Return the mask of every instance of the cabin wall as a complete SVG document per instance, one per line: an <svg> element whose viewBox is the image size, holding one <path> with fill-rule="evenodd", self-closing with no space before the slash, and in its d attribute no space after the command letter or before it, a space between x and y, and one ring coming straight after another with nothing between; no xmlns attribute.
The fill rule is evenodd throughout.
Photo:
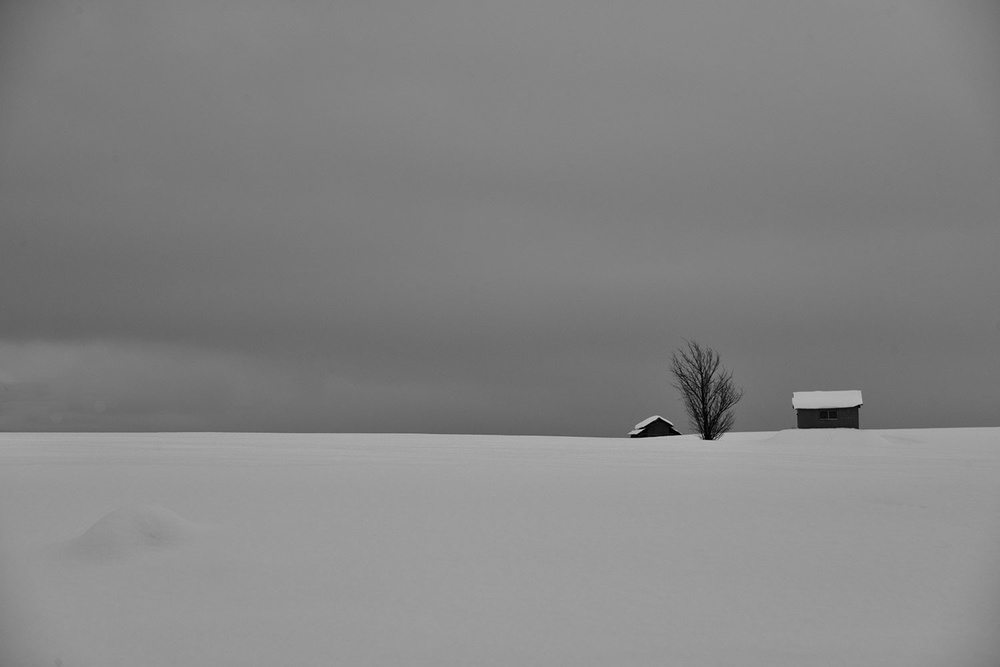
<svg viewBox="0 0 1000 667"><path fill-rule="evenodd" d="M816 409L800 409L796 410L797 418L797 427L801 429L814 428L850 428L859 429L859 407L851 408L830 408L838 411L838 419L834 420L820 420L819 415L820 410Z"/></svg>

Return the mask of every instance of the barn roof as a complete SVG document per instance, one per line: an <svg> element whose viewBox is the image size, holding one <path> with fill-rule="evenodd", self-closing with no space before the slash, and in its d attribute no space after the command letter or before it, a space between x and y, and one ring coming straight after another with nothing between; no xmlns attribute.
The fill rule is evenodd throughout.
<svg viewBox="0 0 1000 667"><path fill-rule="evenodd" d="M793 392L792 403L794 409L829 409L857 407L863 404L861 390L844 390L842 391L821 391Z"/></svg>
<svg viewBox="0 0 1000 667"><path fill-rule="evenodd" d="M669 425L674 426L673 422L662 417L657 415L655 415L646 419L639 423L634 426L634 430L638 431L644 428L657 420L663 421Z"/></svg>

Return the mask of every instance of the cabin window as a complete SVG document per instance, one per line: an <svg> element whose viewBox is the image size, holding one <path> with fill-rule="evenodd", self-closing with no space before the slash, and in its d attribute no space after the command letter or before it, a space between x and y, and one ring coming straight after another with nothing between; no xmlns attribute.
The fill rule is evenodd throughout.
<svg viewBox="0 0 1000 667"><path fill-rule="evenodd" d="M838 411L834 410L820 410L819 413L819 420L838 420Z"/></svg>

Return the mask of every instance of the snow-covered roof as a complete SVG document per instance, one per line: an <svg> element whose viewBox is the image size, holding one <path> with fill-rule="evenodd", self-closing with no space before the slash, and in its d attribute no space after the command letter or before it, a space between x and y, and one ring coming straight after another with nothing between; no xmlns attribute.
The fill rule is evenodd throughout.
<svg viewBox="0 0 1000 667"><path fill-rule="evenodd" d="M792 403L794 409L822 409L858 407L863 404L861 390L844 390L842 391L821 391L793 392Z"/></svg>
<svg viewBox="0 0 1000 667"><path fill-rule="evenodd" d="M669 420L657 415L654 415L642 421L634 426L634 429L637 431L642 429L657 420L661 420L671 426L675 425Z"/></svg>

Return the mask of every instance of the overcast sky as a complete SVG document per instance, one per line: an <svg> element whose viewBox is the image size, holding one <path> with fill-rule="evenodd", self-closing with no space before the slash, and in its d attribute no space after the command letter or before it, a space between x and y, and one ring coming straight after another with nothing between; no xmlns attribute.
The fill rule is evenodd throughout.
<svg viewBox="0 0 1000 667"><path fill-rule="evenodd" d="M95 0L22 2L0 9L0 430L217 430L457 432L618 436L649 415L662 414L689 432L667 369L670 354L686 337L715 348L747 392L737 411L737 431L793 428L792 391L862 389L862 427L1000 426L1000 6L988 0L705 1L479 0Z"/></svg>

